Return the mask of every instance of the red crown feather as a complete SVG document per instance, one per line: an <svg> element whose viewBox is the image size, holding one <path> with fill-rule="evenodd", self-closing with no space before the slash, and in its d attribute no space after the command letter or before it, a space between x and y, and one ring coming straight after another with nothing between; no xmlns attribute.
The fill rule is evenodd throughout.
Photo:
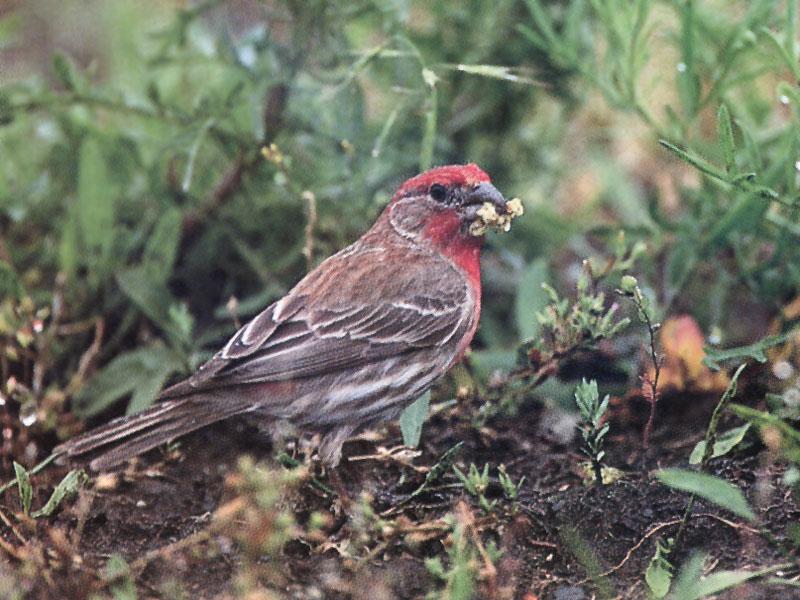
<svg viewBox="0 0 800 600"><path fill-rule="evenodd" d="M426 192L432 184L437 183L447 187L473 185L483 182L490 182L489 176L473 162L465 165L450 165L433 168L407 180L397 191L394 197L396 198L417 192Z"/></svg>

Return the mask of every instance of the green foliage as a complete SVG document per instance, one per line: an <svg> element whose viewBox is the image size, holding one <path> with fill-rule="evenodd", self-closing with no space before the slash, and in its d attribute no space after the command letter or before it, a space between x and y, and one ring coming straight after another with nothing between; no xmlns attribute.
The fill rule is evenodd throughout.
<svg viewBox="0 0 800 600"><path fill-rule="evenodd" d="M496 500L489 501L486 497L485 494L490 482L489 475L489 463L485 464L482 470L479 470L474 463L471 463L466 475L457 466L453 465L453 470L461 482L468 494L477 499L480 506L486 513L490 513L497 504Z"/></svg>
<svg viewBox="0 0 800 600"><path fill-rule="evenodd" d="M707 575L703 574L704 565L707 560L707 556L701 553L695 553L683 564L677 576L669 597L678 600L698 600L716 595L723 591L731 589L755 578L762 577L787 566L785 565L777 565L757 570L723 570L715 571Z"/></svg>
<svg viewBox="0 0 800 600"><path fill-rule="evenodd" d="M426 596L426 600L471 600L474 596L478 571L477 552L471 543L464 524L450 517L452 526L452 543L447 550L448 562L446 566L439 557L425 559L425 566L430 573L444 584L444 588L438 591L431 592Z"/></svg>
<svg viewBox="0 0 800 600"><path fill-rule="evenodd" d="M77 493L80 488L88 478L83 470L77 469L69 471L56 486L47 502L38 510L31 512L31 508L33 500L33 487L30 477L52 461L53 456L29 471L17 462L13 463L15 479L12 483L16 482L23 514L36 518L51 516L58 508L65 499ZM9 484L3 485L3 490L7 488Z"/></svg>
<svg viewBox="0 0 800 600"><path fill-rule="evenodd" d="M40 509L30 515L35 518L51 516L65 499L76 494L80 488L88 479L87 475L83 470L75 469L68 472L56 486L46 504Z"/></svg>
<svg viewBox="0 0 800 600"><path fill-rule="evenodd" d="M517 500L520 489L526 479L524 475L520 480L515 483L509 474L507 473L505 465L501 464L498 468L498 478L504 494L505 498L513 502Z"/></svg>
<svg viewBox="0 0 800 600"><path fill-rule="evenodd" d="M750 423L737 427L733 428L720 434L715 441L710 458L715 458L726 455L742 442L750 428ZM706 440L701 440L696 444L691 453L689 459L689 463L694 465L700 464L702 459L705 454L706 444Z"/></svg>
<svg viewBox="0 0 800 600"><path fill-rule="evenodd" d="M123 557L115 554L110 557L106 563L103 574L112 596L115 600L135 600L138 596L134 579L129 565Z"/></svg>
<svg viewBox="0 0 800 600"><path fill-rule="evenodd" d="M25 515L29 515L33 496L33 490L28 471L23 466L16 462L13 463L22 511Z"/></svg>
<svg viewBox="0 0 800 600"><path fill-rule="evenodd" d="M673 575L673 567L669 560L669 555L671 551L671 541L664 544L661 540L657 540L655 554L651 559L645 572L645 580L653 598L663 598L668 594Z"/></svg>
<svg viewBox="0 0 800 600"><path fill-rule="evenodd" d="M800 95L778 73L797 73L796 10L790 1L782 12L774 0L737 4L741 9L721 12L710 2L670 3L664 12L654 0L642 0L621 4L608 1L570 0L564 8L537 0L526 0L531 19L518 29L555 67L575 77L581 93L598 92L613 109L628 112L671 152L706 176L697 189L686 189L685 210L676 218L652 211L653 221L667 237L655 236L653 251L667 253L665 292L669 304L683 292L693 293L700 284L697 273L710 271L728 288L745 288L758 299L777 301L800 284L800 273L796 268L798 253L796 156L800 119ZM716 112L716 140L704 135L698 126ZM759 254L757 241L773 244L768 257ZM677 65L664 62L663 56L680 56ZM715 261L722 252L732 255L732 260ZM647 72L660 74L656 83Z"/></svg>
<svg viewBox="0 0 800 600"><path fill-rule="evenodd" d="M443 453L427 473L425 479L422 484L409 495L409 500L418 496L427 490L450 470L458 454L463 446L463 442L459 442Z"/></svg>
<svg viewBox="0 0 800 600"><path fill-rule="evenodd" d="M667 486L680 491L692 493L737 515L751 521L755 520L756 516L750 507L740 489L719 477L682 469L672 468L674 469L663 469L657 472L658 479Z"/></svg>
<svg viewBox="0 0 800 600"><path fill-rule="evenodd" d="M355 12L343 3L309 5L281 4L283 36L275 36L271 16L235 35L208 27L208 17L221 3L211 1L186 9L149 11L110 1L100 9L110 30L125 30L104 49L113 68L99 75L65 53L54 56L51 70L58 84L49 85L44 73L18 82L0 78L0 147L7 158L0 170L0 211L12 224L0 280L11 295L20 296L22 281L34 282L32 291L45 305L58 295L62 321L81 322L101 317L107 325L99 362L106 367L76 401L82 415L94 414L125 398L130 413L148 406L166 380L188 372L236 328L227 305L232 296L239 300L237 318L248 318L288 289L312 263L334 252L366 229L399 181L428 165L480 155L452 148L454 98L480 97L481 108L456 128L491 131L498 105L508 103L507 86L516 85L515 95L538 95L529 78L502 64L499 41L507 42L496 27L481 27L481 20L514 22L509 8L470 17L470 31L481 38L480 50L464 32L461 10L437 7L451 34L406 27L407 13L401 4L386 8L370 4ZM59 340L48 379L65 387L92 340L88 332ZM304 256L304 199L311 192L318 202L309 255ZM501 159L482 165L502 178ZM494 131L483 140L508 138L503 131ZM259 150L264 145L275 149L265 161ZM143 365L147 351L158 356L150 365ZM124 370L113 359L123 357ZM61 276L60 290L52 283Z"/></svg>
<svg viewBox="0 0 800 600"><path fill-rule="evenodd" d="M600 401L597 383L594 379L588 382L584 379L577 387L574 395L576 404L578 407L582 423L580 427L584 443L582 450L590 459L595 475L595 481L598 486L603 485L602 468L601 462L605 454L603 447L604 439L610 427L609 422L603 422L610 398L607 394L602 401Z"/></svg>
<svg viewBox="0 0 800 600"><path fill-rule="evenodd" d="M404 410L400 417L400 425L403 438L403 442L406 446L415 447L419 444L423 424L427 418L430 401L430 392L426 392Z"/></svg>
<svg viewBox="0 0 800 600"><path fill-rule="evenodd" d="M744 346L722 350L710 347L704 347L705 356L703 360L703 364L713 370L719 370L723 362L751 359L755 360L761 363L765 363L767 359L766 351L786 342L791 337L791 332L778 335L768 336L751 344Z"/></svg>

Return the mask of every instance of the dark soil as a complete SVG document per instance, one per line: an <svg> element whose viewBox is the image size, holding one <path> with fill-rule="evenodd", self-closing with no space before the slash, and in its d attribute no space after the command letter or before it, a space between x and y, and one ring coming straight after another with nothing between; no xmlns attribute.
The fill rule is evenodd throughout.
<svg viewBox="0 0 800 600"><path fill-rule="evenodd" d="M406 536L390 536L347 546L356 528L352 519L361 491L370 494L374 510L405 524L431 523L454 511L470 514L485 543L493 539L502 553L494 576L482 578L480 595L499 598L647 598L644 572L659 540L674 536L688 498L657 483L651 472L663 466L685 466L691 448L701 438L715 399L694 397L686 400L663 398L649 452L642 452L641 430L646 409L634 400L614 409L606 462L624 471L624 477L600 488L584 484L578 440L563 446L539 426L543 410L533 403L514 417L495 418L478 431L466 416L475 406L442 412L425 425L421 455L413 464L432 466L446 450L463 441L456 463L464 469L472 462L479 466L505 464L514 480L525 477L517 503L506 500L495 478L486 495L498 503L488 515L464 492L451 471L429 490L408 501L408 495L422 483L424 474L390 459L344 460L338 474L354 503L343 513L332 499L310 480L286 500L302 523L313 509L331 514L322 539L292 541L283 548L268 585L287 598L378 599L421 599L435 584L423 560L437 554L447 561L444 533L411 543ZM210 598L235 594L233 578L242 563L241 550L222 535L204 535L219 504L232 494L223 483L243 452L274 465L273 452L264 438L244 424L230 421L185 438L177 451L152 452L129 467L108 489L90 488L67 503L59 515L19 529L17 533L36 542L42 557L26 554L19 559L45 567L46 577L19 577L31 598L84 598L92 591L113 590L114 583L100 575L111 555L120 554L130 564L140 597L167 597ZM708 554L716 569L759 568L787 561L777 545L786 541L787 524L798 522L800 509L780 482L781 468L769 460L769 453L754 440L744 451L712 462L712 471L740 487L777 543L768 543L751 525L713 505L698 501L682 542L672 559L678 565L697 549ZM393 426L380 435L347 443L345 457L363 456L400 444L399 432ZM755 583L722 595L734 598L800 598L795 590ZM56 467L36 477L37 507L65 471ZM19 512L15 491L5 494L3 512ZM19 549L19 537L3 525L2 539ZM316 475L324 483L328 477L317 468Z"/></svg>

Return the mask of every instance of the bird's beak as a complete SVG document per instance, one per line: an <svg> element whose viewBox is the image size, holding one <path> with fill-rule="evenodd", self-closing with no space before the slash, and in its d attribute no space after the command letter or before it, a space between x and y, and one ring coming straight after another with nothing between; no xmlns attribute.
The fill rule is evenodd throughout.
<svg viewBox="0 0 800 600"><path fill-rule="evenodd" d="M478 218L478 213L487 202L491 204L495 209L498 215L503 215L507 213L506 201L502 194L490 183L484 182L479 184L469 192L463 202L463 205L465 209L464 214L468 221L472 221Z"/></svg>
<svg viewBox="0 0 800 600"><path fill-rule="evenodd" d="M506 201L502 194L490 183L486 182L482 182L469 192L465 200L465 204L470 205L476 204L480 206L487 202L492 203L500 215L506 212Z"/></svg>

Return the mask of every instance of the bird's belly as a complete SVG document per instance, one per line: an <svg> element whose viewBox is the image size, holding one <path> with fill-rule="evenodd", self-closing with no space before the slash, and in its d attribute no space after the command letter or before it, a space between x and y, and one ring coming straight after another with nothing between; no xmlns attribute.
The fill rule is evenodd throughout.
<svg viewBox="0 0 800 600"><path fill-rule="evenodd" d="M443 373L435 361L416 358L412 356L401 356L380 364L369 365L327 377L306 381L296 381L296 396L280 409L280 415L274 415L287 420L302 428L313 429L327 429L346 424L356 424L361 428L396 417L403 409L431 386Z"/></svg>

